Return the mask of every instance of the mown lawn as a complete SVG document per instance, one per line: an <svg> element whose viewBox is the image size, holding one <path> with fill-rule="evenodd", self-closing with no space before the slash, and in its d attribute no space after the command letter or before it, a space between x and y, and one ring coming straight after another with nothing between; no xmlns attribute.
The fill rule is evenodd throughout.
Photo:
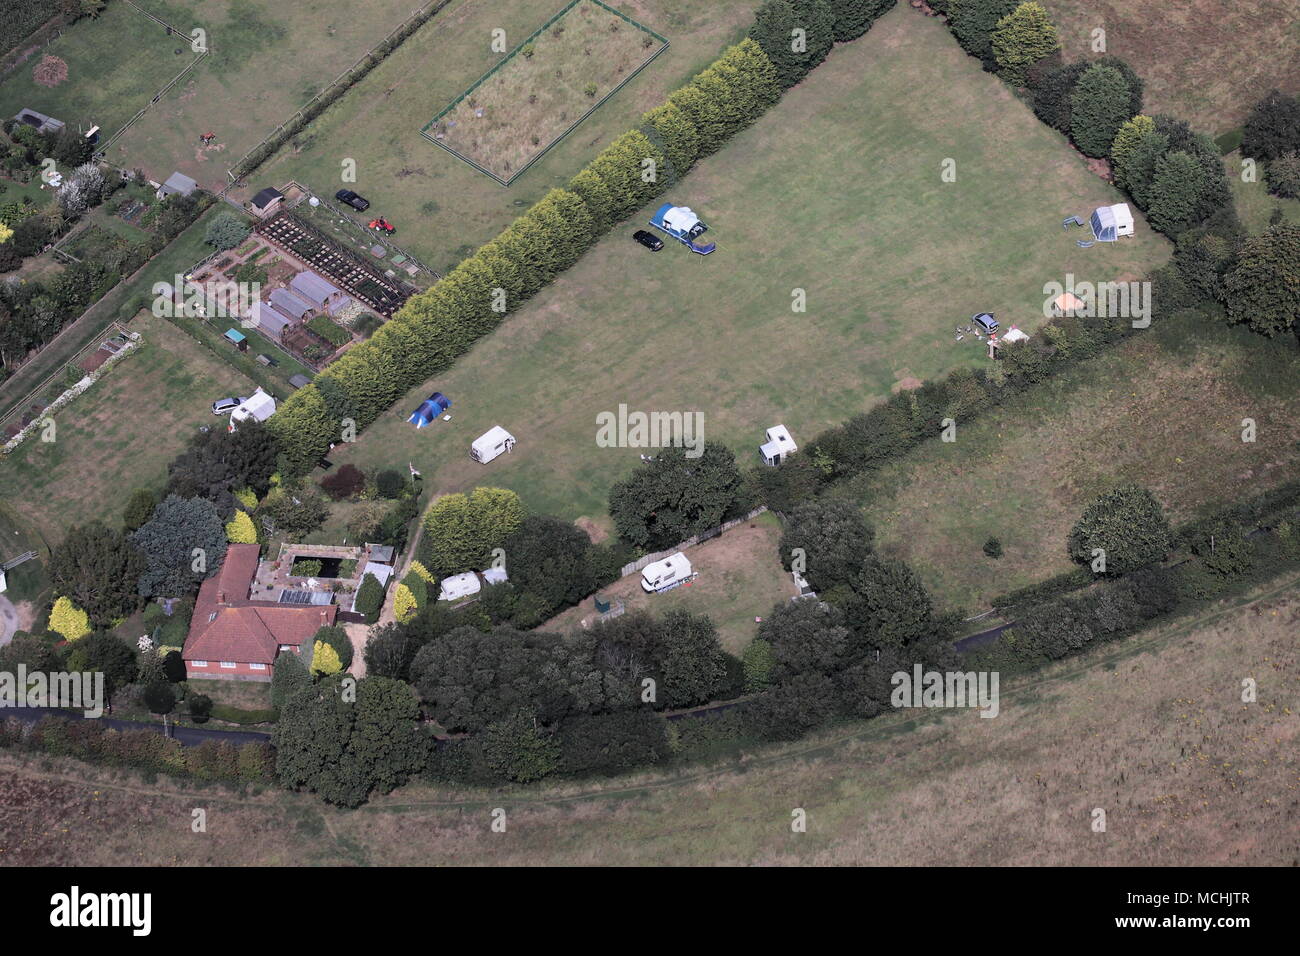
<svg viewBox="0 0 1300 956"><path fill-rule="evenodd" d="M258 171L235 196L245 199L262 186L296 180L329 197L345 185L371 200L371 213L385 216L398 228L394 240L435 269L445 271L490 238L551 187L563 184L614 138L639 123L639 117L715 59L726 46L743 38L759 0L713 0L705 4L681 0L634 0L609 4L669 39L670 47L507 189L421 136L420 129L507 54L491 49L492 29L505 30L505 50L510 51L566 5L564 0L458 0L437 15ZM356 160L356 183L341 182L342 160Z"/></svg>
<svg viewBox="0 0 1300 956"><path fill-rule="evenodd" d="M55 416L56 441L43 444L37 435L0 460L7 504L36 526L49 543L57 544L69 526L97 519L116 526L132 488L163 487L167 466L199 425L223 427L226 420L211 415L210 403L221 396L249 394L251 382L166 321L143 312L129 327L146 339L137 354L123 358L101 381Z"/></svg>
<svg viewBox="0 0 1300 956"><path fill-rule="evenodd" d="M1245 330L1194 320L1167 320L1107 354L1078 367L958 429L954 443L930 442L909 456L849 485L842 493L863 504L880 552L907 560L916 568L941 604L977 613L992 597L1070 569L1065 537L1090 499L1120 483L1135 482L1150 488L1163 503L1172 522L1179 523L1294 479L1300 460L1300 402L1293 387L1300 373L1300 357L1291 341L1271 342ZM983 555L982 546L991 535L1000 539L1006 552L998 561ZM1242 442L1242 419L1254 418L1258 429L1254 443Z"/></svg>
<svg viewBox="0 0 1300 956"><path fill-rule="evenodd" d="M955 366L987 364L985 346L970 336L957 342L953 329L976 311L993 310L1003 323L1031 329L1043 321L1044 282L1136 278L1168 257L1168 244L1140 222L1135 241L1081 250L1060 220L1118 197L1062 141L957 47L942 25L903 5L883 17L863 39L836 49L829 60L753 127L703 164L665 197L700 211L719 249L703 258L674 245L652 254L628 238L650 211L618 229L446 373L415 389L366 431L355 446L332 451L331 459L371 467L416 465L433 493L489 483L514 488L532 511L604 520L609 487L638 463L639 450L596 447L596 415L627 403L631 409L701 411L706 438L727 442L745 464L755 461L764 428L784 422L798 442L876 403L905 381L934 377ZM468 459L470 442L496 423L519 439L514 452L483 467ZM453 399L452 420L417 431L404 419L435 388ZM792 290L806 291L807 313L792 313ZM956 183L939 178L946 157L956 160Z"/></svg>

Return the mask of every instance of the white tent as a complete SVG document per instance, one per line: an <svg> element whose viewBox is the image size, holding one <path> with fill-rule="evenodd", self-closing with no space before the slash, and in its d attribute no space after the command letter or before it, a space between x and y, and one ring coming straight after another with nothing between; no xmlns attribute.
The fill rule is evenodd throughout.
<svg viewBox="0 0 1300 956"><path fill-rule="evenodd" d="M670 230L682 235L689 235L694 228L700 224L699 217L686 205L672 208L663 214L663 224Z"/></svg>
<svg viewBox="0 0 1300 956"><path fill-rule="evenodd" d="M465 572L445 578L441 582L438 600L453 602L480 592L481 585L477 575L473 572Z"/></svg>
<svg viewBox="0 0 1300 956"><path fill-rule="evenodd" d="M231 412L229 428L232 432L236 430L236 422L250 419L260 422L266 421L276 410L276 403L274 397L267 393L259 386L253 394Z"/></svg>
<svg viewBox="0 0 1300 956"><path fill-rule="evenodd" d="M1003 335L1002 340L1005 343L1011 343L1028 340L1030 336L1015 326L1011 326L1009 330Z"/></svg>
<svg viewBox="0 0 1300 956"><path fill-rule="evenodd" d="M470 457L480 463L488 463L503 453L511 452L515 444L515 438L501 426L497 425L482 435L472 443Z"/></svg>
<svg viewBox="0 0 1300 956"><path fill-rule="evenodd" d="M489 568L480 573L486 583L492 585L504 583L508 582L508 575L506 569L502 568Z"/></svg>
<svg viewBox="0 0 1300 956"><path fill-rule="evenodd" d="M780 464L784 457L797 451L797 446L789 432L783 424L767 429L765 433L767 441L759 449L765 463L770 466L775 466Z"/></svg>
<svg viewBox="0 0 1300 956"><path fill-rule="evenodd" d="M677 552L663 559L647 565L642 571L642 589L651 593L669 588L691 577L693 572L690 562L682 552Z"/></svg>

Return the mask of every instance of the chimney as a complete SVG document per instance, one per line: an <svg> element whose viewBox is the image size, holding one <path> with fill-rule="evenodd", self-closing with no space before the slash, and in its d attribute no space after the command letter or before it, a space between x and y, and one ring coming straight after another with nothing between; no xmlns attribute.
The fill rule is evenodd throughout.
<svg viewBox="0 0 1300 956"><path fill-rule="evenodd" d="M226 602L226 596L224 591L218 590L216 597L216 603L223 606Z"/></svg>

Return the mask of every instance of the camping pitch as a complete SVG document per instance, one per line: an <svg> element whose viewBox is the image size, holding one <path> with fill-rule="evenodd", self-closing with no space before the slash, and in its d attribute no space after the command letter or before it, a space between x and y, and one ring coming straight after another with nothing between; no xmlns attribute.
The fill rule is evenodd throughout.
<svg viewBox="0 0 1300 956"><path fill-rule="evenodd" d="M408 422L416 425L417 429L427 427L453 405L450 400L440 392L435 392L420 405L412 415L408 418Z"/></svg>

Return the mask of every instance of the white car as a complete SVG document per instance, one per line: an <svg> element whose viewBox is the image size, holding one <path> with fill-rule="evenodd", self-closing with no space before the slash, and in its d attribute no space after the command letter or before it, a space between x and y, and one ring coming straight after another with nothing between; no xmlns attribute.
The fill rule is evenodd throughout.
<svg viewBox="0 0 1300 956"><path fill-rule="evenodd" d="M212 403L211 410L214 415L228 414L245 402L247 398L223 398Z"/></svg>

